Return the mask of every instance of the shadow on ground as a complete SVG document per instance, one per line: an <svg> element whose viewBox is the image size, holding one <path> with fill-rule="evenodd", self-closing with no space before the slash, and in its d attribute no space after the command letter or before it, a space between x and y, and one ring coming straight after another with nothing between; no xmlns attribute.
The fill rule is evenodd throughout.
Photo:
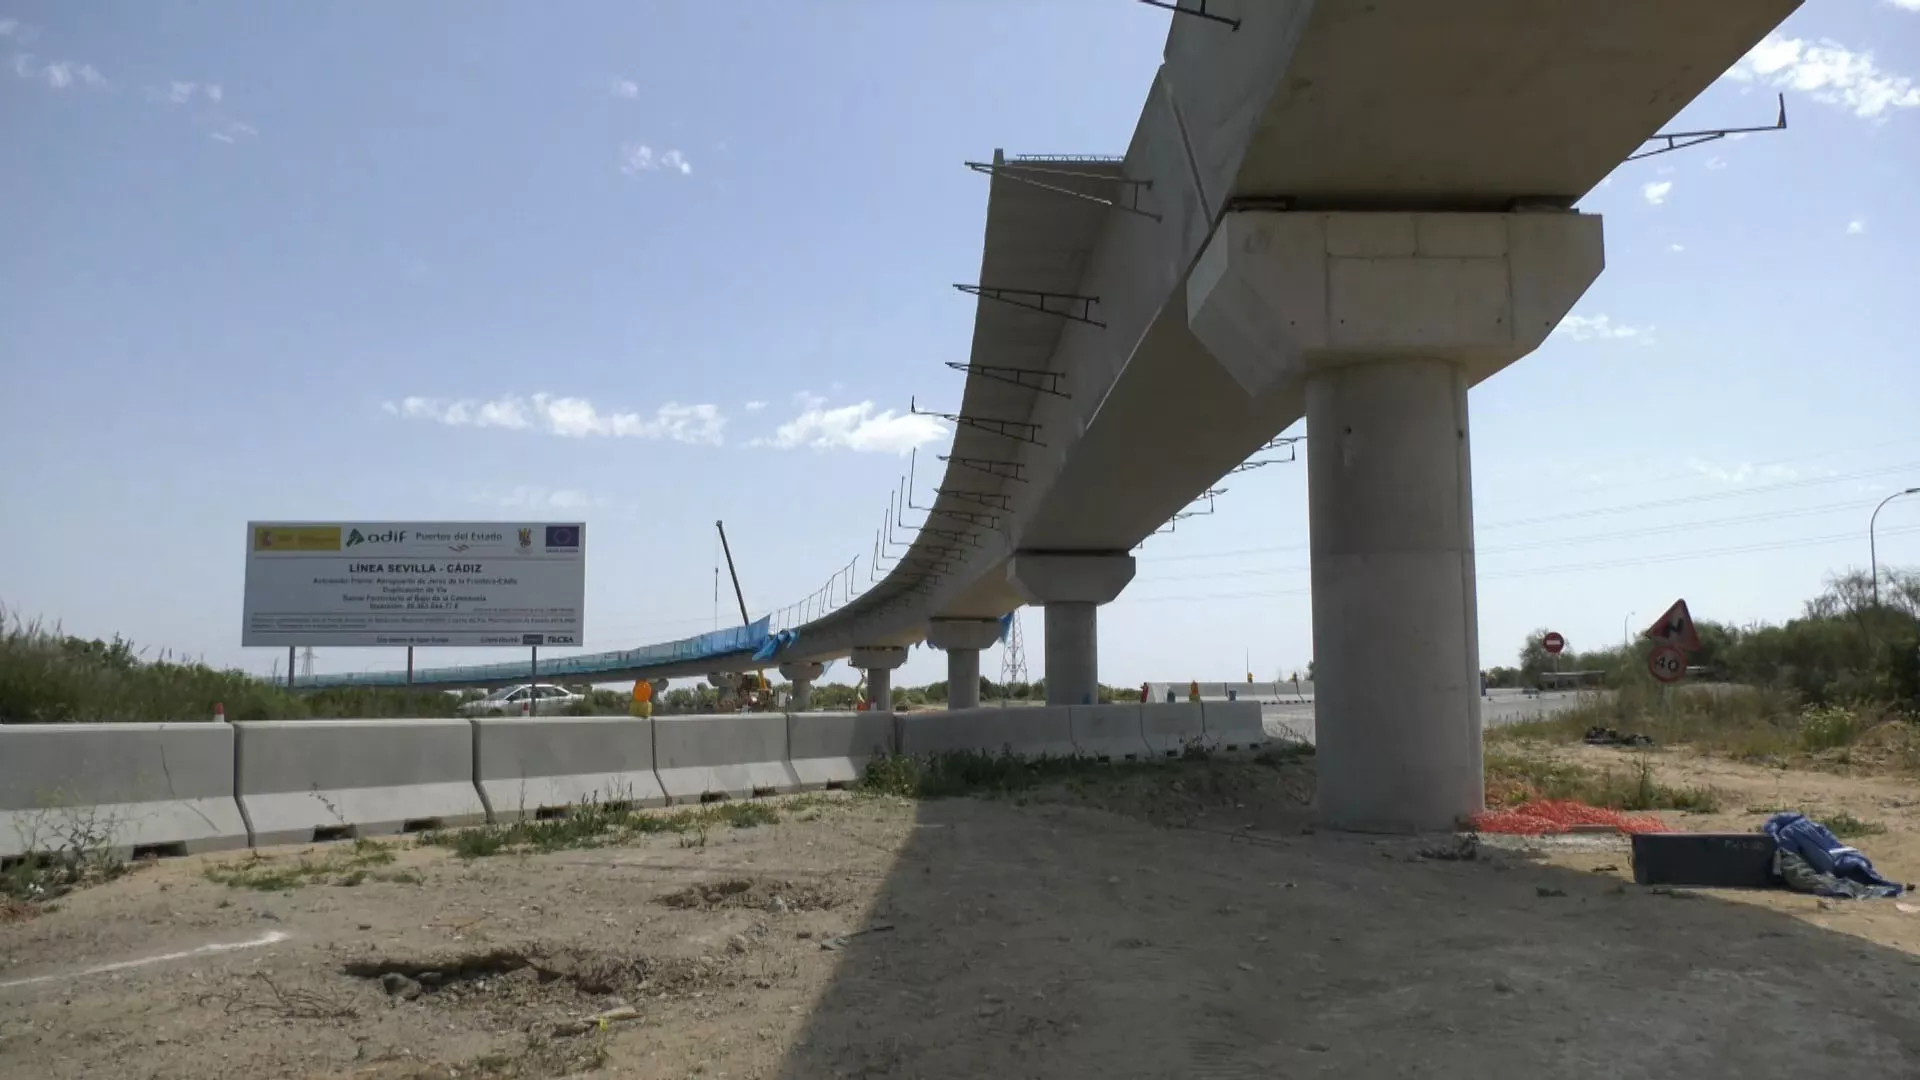
<svg viewBox="0 0 1920 1080"><path fill-rule="evenodd" d="M1495 854L1457 862L1421 855L1423 843L1310 833L1304 795L1312 780L1293 770L1184 770L1131 784L1088 783L1063 796L925 801L859 936L853 937L777 1072L781 1077L1269 1077L1273 1076L1584 1077L1804 1076L1862 1067L1880 1075L1920 1075L1920 960L1752 906L1702 896L1648 892L1611 875L1563 870Z"/></svg>

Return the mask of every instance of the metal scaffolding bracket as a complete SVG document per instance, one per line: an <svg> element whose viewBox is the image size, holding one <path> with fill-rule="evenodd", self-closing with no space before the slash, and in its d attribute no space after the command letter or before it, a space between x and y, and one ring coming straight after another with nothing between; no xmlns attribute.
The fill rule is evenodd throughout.
<svg viewBox="0 0 1920 1080"><path fill-rule="evenodd" d="M917 399L910 398L910 415L929 416L942 419L957 425L969 427L992 434L1037 446L1046 445L1038 439L1040 426L1029 422L974 416L962 413L951 413L917 410Z"/></svg>
<svg viewBox="0 0 1920 1080"><path fill-rule="evenodd" d="M1066 398L1071 396L1063 388L1065 373L1046 370L948 361L946 365L951 369L992 379L1025 388Z"/></svg>
<svg viewBox="0 0 1920 1080"><path fill-rule="evenodd" d="M978 539L969 534L930 526L922 526L919 531L923 534L929 534L949 540L956 544L963 544L971 548L979 548Z"/></svg>
<svg viewBox="0 0 1920 1080"><path fill-rule="evenodd" d="M1003 162L993 163L966 161L966 166L974 171L993 176L1001 176L1045 190L1069 196L1148 218L1157 222L1162 220L1161 215L1140 207L1140 191L1152 189L1152 181L1021 162ZM1040 180L1035 176L1065 179L1083 179L1123 185L1127 193L1127 202L1094 195Z"/></svg>
<svg viewBox="0 0 1920 1080"><path fill-rule="evenodd" d="M1104 329L1106 324L1091 317L1093 306L1099 303L1099 297L1045 291L961 283L955 283L954 287L962 292L1029 310L1092 325Z"/></svg>
<svg viewBox="0 0 1920 1080"><path fill-rule="evenodd" d="M1240 28L1240 20L1208 12L1207 7L1207 0L1197 0L1197 6L1193 7L1184 6L1176 0L1139 0L1139 2L1179 14L1192 16L1227 25L1235 32Z"/></svg>
<svg viewBox="0 0 1920 1080"><path fill-rule="evenodd" d="M1770 125L1654 134L1646 139L1647 144L1657 142L1665 144L1649 149L1644 149L1627 157L1624 161L1634 161L1718 140L1734 134L1746 134L1785 130L1788 125L1783 92L1778 97L1778 109L1775 122Z"/></svg>
<svg viewBox="0 0 1920 1080"><path fill-rule="evenodd" d="M1020 462L958 456L941 456L941 461L998 478L1023 483L1027 482L1024 465Z"/></svg>
<svg viewBox="0 0 1920 1080"><path fill-rule="evenodd" d="M975 512L940 508L932 508L925 511L930 514L935 514L984 528L995 529L999 528L999 517L995 515L974 513Z"/></svg>
<svg viewBox="0 0 1920 1080"><path fill-rule="evenodd" d="M1002 493L990 492L978 492L962 489L935 488L936 495L944 495L992 509L1003 511L1011 511L1011 497Z"/></svg>
<svg viewBox="0 0 1920 1080"><path fill-rule="evenodd" d="M1305 435L1292 437L1277 437L1262 446L1256 453L1271 451L1284 451L1287 456L1255 460L1251 459L1233 467L1225 475L1231 476L1247 472L1273 464L1293 462L1297 460L1297 445L1305 440Z"/></svg>
<svg viewBox="0 0 1920 1080"><path fill-rule="evenodd" d="M1204 500L1206 509L1186 509L1176 513L1169 519L1169 525L1176 522L1194 517L1212 515L1215 511L1214 499L1225 493L1226 489L1216 488L1210 488L1195 499L1189 505L1196 506Z"/></svg>

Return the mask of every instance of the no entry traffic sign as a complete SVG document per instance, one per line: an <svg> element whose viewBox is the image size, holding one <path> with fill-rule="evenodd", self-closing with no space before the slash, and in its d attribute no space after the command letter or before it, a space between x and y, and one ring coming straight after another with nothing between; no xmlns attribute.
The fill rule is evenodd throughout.
<svg viewBox="0 0 1920 1080"><path fill-rule="evenodd" d="M1543 637L1542 646L1549 655L1558 655L1564 650L1566 642L1563 636L1557 632L1549 632Z"/></svg>
<svg viewBox="0 0 1920 1080"><path fill-rule="evenodd" d="M1680 681L1685 676L1687 664L1685 654L1678 648L1672 645L1661 645L1652 650L1648 660L1648 671L1655 679L1663 683L1672 683Z"/></svg>

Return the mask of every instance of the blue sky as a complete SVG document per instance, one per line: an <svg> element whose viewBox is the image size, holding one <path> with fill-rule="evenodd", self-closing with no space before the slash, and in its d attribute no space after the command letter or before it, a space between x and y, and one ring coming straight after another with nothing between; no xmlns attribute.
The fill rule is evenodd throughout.
<svg viewBox="0 0 1920 1080"><path fill-rule="evenodd" d="M713 628L714 519L725 518L755 613L802 598L871 544L910 445L937 453L940 436L905 405L957 401L973 310L948 284L976 277L987 183L961 162L1008 152L1117 152L1126 145L1165 36L1166 14L1116 0L899 3L525 4L0 3L0 456L0 603L90 636L121 632L146 645L266 671L275 655L239 649L242 523L251 518L584 519L591 524L588 645L623 648ZM1814 0L1681 117L1680 127L1766 123L1784 89L1793 128L1626 164L1582 206L1607 217L1608 270L1546 346L1472 394L1483 661L1507 662L1528 630L1551 625L1579 645L1615 640L1684 594L1697 615L1737 622L1788 618L1831 570L1865 564L1872 501L1920 481L1920 364L1912 329L1920 232L1920 0ZM1260 678L1304 666L1311 652L1304 465L1283 463L1233 478L1215 510L1147 543L1135 584L1101 615L1103 679L1234 678L1247 651ZM1881 514L1882 561L1920 566L1920 496ZM322 651L322 671L395 666L390 649ZM903 679L943 677L939 654L917 650ZM1037 613L1027 613L1030 667L1043 670Z"/></svg>

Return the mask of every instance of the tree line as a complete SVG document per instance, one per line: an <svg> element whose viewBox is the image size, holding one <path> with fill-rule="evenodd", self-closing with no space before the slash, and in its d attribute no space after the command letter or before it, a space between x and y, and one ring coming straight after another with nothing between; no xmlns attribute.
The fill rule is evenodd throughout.
<svg viewBox="0 0 1920 1080"><path fill-rule="evenodd" d="M1920 572L1886 570L1881 572L1878 603L1874 598L1873 582L1864 571L1836 575L1819 595L1803 603L1801 614L1780 625L1753 623L1741 626L1695 615L1701 646L1689 656L1691 677L1789 690L1811 705L1866 699L1920 708ZM1556 658L1545 650L1546 627L1527 635L1514 666L1489 669L1489 686L1537 688L1555 682L1555 673L1590 673L1595 680L1611 687L1652 680L1645 667L1655 643L1638 637L1621 643L1583 650L1570 645Z"/></svg>

